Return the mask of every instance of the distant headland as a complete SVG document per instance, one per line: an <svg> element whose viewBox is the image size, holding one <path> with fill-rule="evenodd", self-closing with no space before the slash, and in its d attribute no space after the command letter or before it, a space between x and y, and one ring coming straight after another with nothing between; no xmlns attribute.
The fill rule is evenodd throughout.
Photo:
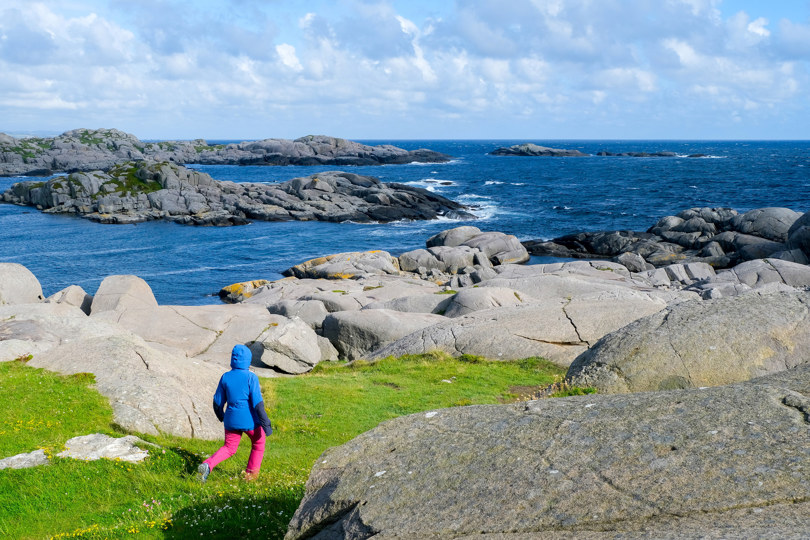
<svg viewBox="0 0 810 540"><path fill-rule="evenodd" d="M53 174L105 170L129 161L171 162L181 164L246 165L330 165L347 166L419 163L438 163L450 161L451 156L426 149L406 150L390 145L372 146L329 136L311 135L293 140L271 138L258 141L211 145L206 140L145 142L133 135L116 129L75 129L52 138L15 138L0 132L0 176L49 176Z"/></svg>

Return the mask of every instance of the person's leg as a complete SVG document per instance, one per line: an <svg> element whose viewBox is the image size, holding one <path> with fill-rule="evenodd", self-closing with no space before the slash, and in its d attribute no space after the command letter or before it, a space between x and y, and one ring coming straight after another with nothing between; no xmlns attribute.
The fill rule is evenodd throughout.
<svg viewBox="0 0 810 540"><path fill-rule="evenodd" d="M250 438L252 443L251 450L246 469L246 478L253 479L258 475L263 458L266 438L263 428L259 426L250 431L245 432Z"/></svg>
<svg viewBox="0 0 810 540"><path fill-rule="evenodd" d="M225 440L224 445L220 448L210 457L204 461L213 470L218 464L234 455L238 448L241 439L242 431L232 431L225 429Z"/></svg>

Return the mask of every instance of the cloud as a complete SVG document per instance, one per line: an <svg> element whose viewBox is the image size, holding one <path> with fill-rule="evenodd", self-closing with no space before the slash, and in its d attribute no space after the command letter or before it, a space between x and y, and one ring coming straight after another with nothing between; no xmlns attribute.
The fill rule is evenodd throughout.
<svg viewBox="0 0 810 540"><path fill-rule="evenodd" d="M716 0L511 0L467 0L421 18L412 2L406 15L396 0L348 0L306 3L239 0L194 3L177 0L111 1L107 4L74 0L70 3L9 1L0 11L0 85L0 117L10 121L74 122L64 126L10 126L19 129L64 129L86 124L85 117L153 136L202 135L194 128L243 130L234 136L297 136L309 131L349 136L352 129L371 129L367 136L404 135L430 137L434 129L446 130L447 136L512 136L514 129L572 130L609 129L619 125L649 125L665 138L668 129L690 127L701 137L700 124L722 126L731 117L760 126L766 112L783 123L795 122L797 111L807 111L810 27L803 22L738 12L723 18ZM37 110L64 111L64 115L37 115Z"/></svg>

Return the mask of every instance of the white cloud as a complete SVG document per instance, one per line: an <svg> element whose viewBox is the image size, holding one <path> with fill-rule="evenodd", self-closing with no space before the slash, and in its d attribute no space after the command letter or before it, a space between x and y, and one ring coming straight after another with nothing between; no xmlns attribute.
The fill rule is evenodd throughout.
<svg viewBox="0 0 810 540"><path fill-rule="evenodd" d="M303 67L297 57L295 47L289 44L283 43L276 46L276 52L284 65L295 71L302 71Z"/></svg>
<svg viewBox="0 0 810 540"><path fill-rule="evenodd" d="M237 2L233 19L226 20L202 7L173 0L114 1L107 7L85 0L62 4L8 0L0 10L0 123L0 129L65 129L87 124L84 115L143 136L181 136L172 129L222 129L218 113L241 119L244 132L233 136L298 136L305 130L350 136L353 124L377 130L360 136L383 136L393 127L409 125L408 134L391 131L389 136L431 137L434 127L456 132L457 136L511 136L510 126L529 124L560 128L629 125L660 119L660 137L668 137L667 128L684 124L683 113L720 125L734 115L744 123L767 110L787 123L807 112L810 25L785 19L772 26L766 11L754 14L741 12L722 18L717 0L600 0L466 0L438 17L400 13L397 0L349 0L339 3L311 2L302 9L295 2ZM9 125L35 117L40 109L65 111L64 115L42 115L40 122L71 122L60 126ZM470 133L469 125L477 125L482 133ZM449 120L435 126L436 117Z"/></svg>

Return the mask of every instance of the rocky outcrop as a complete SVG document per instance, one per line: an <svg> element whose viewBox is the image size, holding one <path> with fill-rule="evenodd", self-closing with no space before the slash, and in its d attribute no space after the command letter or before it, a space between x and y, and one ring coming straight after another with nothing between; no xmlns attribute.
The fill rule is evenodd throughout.
<svg viewBox="0 0 810 540"><path fill-rule="evenodd" d="M377 178L336 171L321 173L276 184L223 182L212 179L209 175L165 162L126 162L105 172L75 173L65 177L56 177L44 182L27 181L16 183L2 195L2 202L33 206L50 213L74 214L103 223L131 223L162 218L182 224L205 225L234 225L247 223L250 219L270 221L330 221L387 222L405 219L422 220L441 217L475 219L464 206L424 189L400 184L380 182Z"/></svg>
<svg viewBox="0 0 810 540"><path fill-rule="evenodd" d="M803 249L800 214L787 208L760 208L740 214L730 208L693 208L672 216L666 216L645 232L633 231L602 231L571 234L548 241L536 240L523 242L531 255L544 255L579 258L616 258L628 252L642 258L632 263L636 266L648 263L656 267L666 266L674 263L705 262L716 268L728 268L745 261L769 257L807 264L810 260L810 252ZM796 233L791 241L791 229Z"/></svg>
<svg viewBox="0 0 810 540"><path fill-rule="evenodd" d="M786 289L796 288L805 289L810 287L810 267L800 264L784 260L767 258L744 262L730 269L719 272L713 275L698 277L685 284L686 290L698 292L703 299L711 299L732 296L755 289L770 286L782 286ZM655 271L669 270L674 265Z"/></svg>
<svg viewBox="0 0 810 540"><path fill-rule="evenodd" d="M684 302L638 320L605 336L572 362L566 377L573 385L596 387L600 393L621 393L723 385L793 368L810 360L810 293L793 289L781 291L763 290L716 300Z"/></svg>
<svg viewBox="0 0 810 540"><path fill-rule="evenodd" d="M367 165L400 164L416 162L447 162L451 156L425 149L409 151L390 145L371 146L328 136L307 136L295 140L269 139L224 145L209 145L205 140L181 141L143 142L133 135L113 129L75 129L53 138L29 138L17 139L0 133L0 176L46 176L54 173L105 170L128 161L166 161L181 164L264 165Z"/></svg>
<svg viewBox="0 0 810 540"><path fill-rule="evenodd" d="M511 405L473 406L432 411L391 420L339 447L329 449L317 459L307 482L305 496L291 522L285 539L322 538L586 538L801 538L807 535L810 487L805 469L810 441L807 419L810 406L810 366L802 366L788 372L735 385L707 389L549 399Z"/></svg>
<svg viewBox="0 0 810 540"><path fill-rule="evenodd" d="M513 156L533 156L556 157L580 157L589 155L576 150L552 148L541 146L531 143L524 143L506 147L501 147L489 153L492 155Z"/></svg>

